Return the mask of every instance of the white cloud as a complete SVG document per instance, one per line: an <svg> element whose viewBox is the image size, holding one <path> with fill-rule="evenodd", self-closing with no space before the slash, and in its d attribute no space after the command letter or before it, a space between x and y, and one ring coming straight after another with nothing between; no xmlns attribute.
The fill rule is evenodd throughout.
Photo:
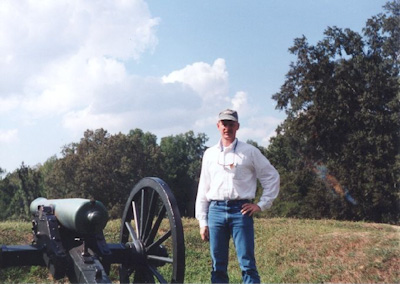
<svg viewBox="0 0 400 284"><path fill-rule="evenodd" d="M84 107L93 102L100 91L108 86L120 83L124 81L127 75L124 65L116 60L103 57L95 57L87 58L78 54L63 61L58 61L50 63L40 75L32 76L27 85L27 95L23 105L24 110L37 116L48 115L52 113L56 113L60 114L68 112L74 109Z"/></svg>
<svg viewBox="0 0 400 284"><path fill-rule="evenodd" d="M176 134L178 129L182 131L186 131L190 129L192 124L196 117L194 113L198 112L199 105L201 105L200 99L194 91L186 86L181 84L163 84L160 79L154 78L142 78L131 75L122 82L115 84L111 84L98 92L91 105L87 107L69 112L63 119L63 126L69 129L75 133L81 133L88 128L98 128L102 127L112 132L126 131L136 128L140 128L152 132L171 134Z"/></svg>
<svg viewBox="0 0 400 284"><path fill-rule="evenodd" d="M260 145L265 147L269 145L270 139L276 135L275 131L277 126L283 121L275 117L270 116L262 115L258 113L257 115L248 118L245 127L241 127L237 134L239 138L245 141L249 139L253 140L259 143Z"/></svg>
<svg viewBox="0 0 400 284"><path fill-rule="evenodd" d="M248 102L247 99L247 93L240 91L239 93L238 91L232 100L232 109L237 110L235 111L240 111L242 108L247 107Z"/></svg>
<svg viewBox="0 0 400 284"><path fill-rule="evenodd" d="M0 10L1 19L0 38L2 43L0 48L2 56L6 58L10 55L14 57L36 55L46 60L57 57L75 53L79 50L84 50L89 56L109 56L122 59L137 58L148 49L152 49L158 43L154 31L159 22L159 18L152 18L145 2L140 0L120 1L105 0L101 1L70 1L66 0L50 1L23 1L3 0Z"/></svg>
<svg viewBox="0 0 400 284"><path fill-rule="evenodd" d="M71 1L39 2L9 1L5 0L0 11L0 38L0 62L5 63L6 67L0 67L0 75L8 74L11 80L0 79L0 99L5 102L0 109L0 114L14 112L14 119L19 116L24 124L35 125L35 120L52 119L61 119L60 125L77 135L87 129L103 127L111 131L123 131L138 127L146 130L172 134L198 127L199 131L204 130L219 111L230 103L228 77L224 58L218 58L211 64L203 62L195 62L160 78L143 78L127 73L126 60L137 59L146 51L152 51L157 44L156 28L160 20L151 16L146 3L142 1L116 1L106 0L94 2Z"/></svg>
<svg viewBox="0 0 400 284"><path fill-rule="evenodd" d="M260 106L256 104L255 105L251 105L249 100L249 96L246 92L242 91L238 91L230 101L231 102L231 106L230 108L237 111L239 116L239 121L243 121L242 120L255 115L259 110Z"/></svg>
<svg viewBox="0 0 400 284"><path fill-rule="evenodd" d="M214 142L214 135L219 135L215 127L218 112L227 107L237 109L242 120L261 114L258 110L250 107L251 95L239 90L233 97L229 94L229 77L224 58L217 58L213 63L195 62L161 77L141 77L130 73L127 66L146 52L152 52L157 44L156 29L160 20L151 16L146 3L140 0L58 1L21 1L3 0L0 5L0 119L2 128L7 127L12 130L0 130L0 142L9 145L18 142L18 147L26 147L25 152L41 152L45 159L56 153L62 145L76 141L86 129L104 128L112 133L128 131L137 127L161 137L178 134L191 130L205 132L212 137L209 142ZM265 139L268 135L259 124L252 123L242 127L240 133L247 135L246 139ZM3 147L0 151L2 159L20 163L20 157ZM53 141L54 149L44 145L39 140Z"/></svg>
<svg viewBox="0 0 400 284"><path fill-rule="evenodd" d="M97 114L92 112L92 108L93 107L89 106L83 110L77 111L72 111L68 113L64 116L63 122L63 126L68 129L72 130L73 134L77 136L81 135L85 130L90 129L94 129L103 128L107 130L117 132L123 122L121 116L116 116L112 114L104 113Z"/></svg>
<svg viewBox="0 0 400 284"><path fill-rule="evenodd" d="M37 109L38 104L33 101L39 101L41 106L40 112L55 110L68 111L70 97L81 97L83 91L93 92L93 88L119 77L121 71L120 60L138 59L142 53L153 50L157 43L155 29L159 22L158 18L152 18L146 3L140 0L126 1L115 1L107 0L94 2L90 1L21 1L3 0L0 7L0 97L5 97L17 94L28 100L24 105L28 110ZM109 71L117 66L117 74Z"/></svg>
<svg viewBox="0 0 400 284"><path fill-rule="evenodd" d="M110 56L122 59L127 59L131 58L138 59L140 55L149 48L152 49L157 43L157 39L154 33L154 29L159 23L159 18L151 18L146 3L138 0L134 1L123 1L125 0L115 1L109 0L96 3L81 1L77 1L79 8L78 23L83 20L90 19L90 25L86 25L88 30L88 37L86 38L84 46L88 54L93 54L97 56Z"/></svg>
<svg viewBox="0 0 400 284"><path fill-rule="evenodd" d="M188 117L195 117L195 120L191 127L198 131L202 132L211 125L215 125L218 113L223 109L227 108L230 104L229 91L229 79L228 72L226 69L226 64L224 58L218 58L211 64L203 62L196 62L186 66L182 69L174 71L167 75L162 77L162 81L167 84L182 84L188 86L196 92L202 101L195 110L191 110Z"/></svg>
<svg viewBox="0 0 400 284"><path fill-rule="evenodd" d="M69 134L92 127L116 128L127 123L122 121L126 116L119 114L117 110L129 108L129 104L120 98L133 92L126 69L126 62L137 60L146 52L152 52L157 44L156 28L160 20L151 16L147 4L141 0L110 0L88 1L67 0L47 1L26 1L2 0L0 6L0 114L1 128L7 127L15 130L0 130L1 142L8 143L9 148L0 148L1 163L19 163L25 146L32 153L31 145L37 145L36 153L41 152L43 156L58 151L62 145L73 141ZM51 149L38 142L39 139L60 143Z"/></svg>
<svg viewBox="0 0 400 284"><path fill-rule="evenodd" d="M202 62L197 62L187 66L183 69L171 72L169 75L162 77L163 83L169 83L180 82L188 85L200 95L205 103L213 102L218 104L221 100L225 102L228 91L228 73L226 69L225 59L219 58L214 61L213 65Z"/></svg>

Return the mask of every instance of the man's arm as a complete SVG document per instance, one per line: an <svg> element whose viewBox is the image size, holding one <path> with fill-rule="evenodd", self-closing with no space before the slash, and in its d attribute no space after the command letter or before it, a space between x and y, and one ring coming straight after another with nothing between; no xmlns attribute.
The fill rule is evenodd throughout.
<svg viewBox="0 0 400 284"><path fill-rule="evenodd" d="M278 195L280 188L280 176L278 172L271 164L267 158L257 149L254 153L254 160L257 177L261 184L263 191L259 201L257 204L260 207L261 211L265 210L271 207L273 202Z"/></svg>
<svg viewBox="0 0 400 284"><path fill-rule="evenodd" d="M206 194L208 192L210 185L210 177L207 168L207 164L206 160L207 152L206 152L203 157L201 172L199 182L198 190L196 199L195 212L196 219L199 221L199 224L201 228L206 227L208 224L208 211L209 203L207 199Z"/></svg>

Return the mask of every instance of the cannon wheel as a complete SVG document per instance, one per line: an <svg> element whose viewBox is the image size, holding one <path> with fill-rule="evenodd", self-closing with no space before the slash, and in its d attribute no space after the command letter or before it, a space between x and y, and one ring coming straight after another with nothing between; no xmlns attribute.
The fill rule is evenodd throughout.
<svg viewBox="0 0 400 284"><path fill-rule="evenodd" d="M121 283L163 283L172 282L183 283L184 278L185 260L185 252L183 228L179 210L175 198L167 184L159 178L144 178L135 186L131 192L123 213L120 236L120 242L132 251L128 260L120 265L120 270L119 274Z"/></svg>

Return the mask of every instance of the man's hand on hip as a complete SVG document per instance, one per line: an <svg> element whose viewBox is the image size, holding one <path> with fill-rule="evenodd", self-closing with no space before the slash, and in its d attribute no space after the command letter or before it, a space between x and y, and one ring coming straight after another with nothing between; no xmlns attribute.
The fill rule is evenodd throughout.
<svg viewBox="0 0 400 284"><path fill-rule="evenodd" d="M249 214L247 215L251 216L255 213L262 210L261 209L257 204L250 203L246 203L242 205L242 208L241 213L244 215Z"/></svg>

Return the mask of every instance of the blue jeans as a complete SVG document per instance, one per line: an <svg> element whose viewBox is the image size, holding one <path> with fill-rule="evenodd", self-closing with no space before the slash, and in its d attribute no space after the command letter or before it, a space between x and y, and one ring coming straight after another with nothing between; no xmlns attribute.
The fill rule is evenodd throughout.
<svg viewBox="0 0 400 284"><path fill-rule="evenodd" d="M254 231L253 218L247 215L243 215L240 211L243 204L249 201L240 200L235 202L229 201L211 201L208 214L208 222L210 238L210 249L212 261L211 283L229 283L229 279L227 271L229 250L229 241L232 236L236 251L242 274L242 279L244 283L260 283L260 278L257 271L254 253Z"/></svg>

